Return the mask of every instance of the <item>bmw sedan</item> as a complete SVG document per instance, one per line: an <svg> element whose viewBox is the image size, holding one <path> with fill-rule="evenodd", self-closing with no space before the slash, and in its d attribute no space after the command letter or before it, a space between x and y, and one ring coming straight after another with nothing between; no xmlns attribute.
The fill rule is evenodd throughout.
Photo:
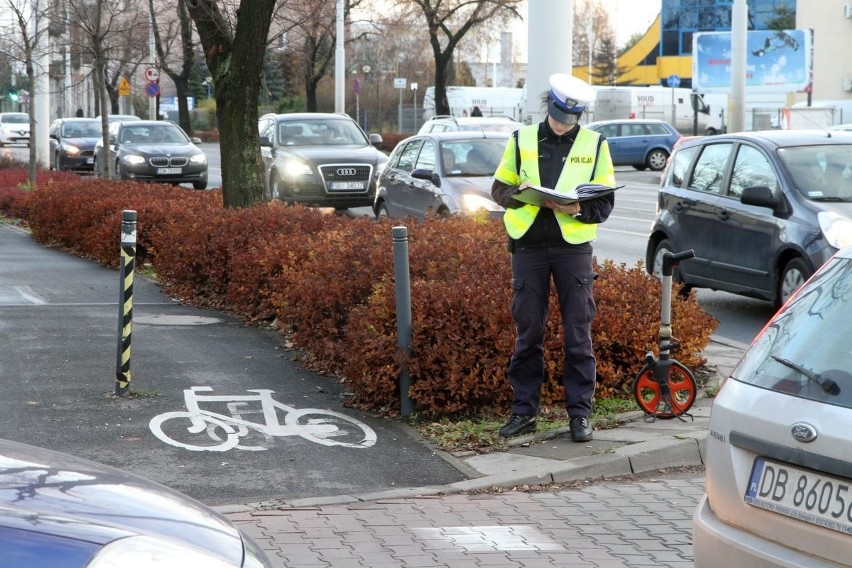
<svg viewBox="0 0 852 568"><path fill-rule="evenodd" d="M771 301L778 307L820 266L838 250L852 244L852 133L817 131L764 131L701 137L679 144L662 179L656 215L646 249L646 266L649 271L659 273L662 256L666 251L695 250L696 257L678 268L674 277L685 285L725 291Z"/></svg>
<svg viewBox="0 0 852 568"><path fill-rule="evenodd" d="M693 547L695 567L830 568L849 566L852 559L852 418L852 380L849 342L852 332L852 250L846 249L829 260L768 323L722 386L713 403L706 446L706 495L701 499L693 517Z"/></svg>
<svg viewBox="0 0 852 568"><path fill-rule="evenodd" d="M41 566L53 568L93 568L149 566L224 568L268 568L272 566L265 553L248 537L240 532L230 521L204 505L166 487L115 469L65 454L0 439L0 563L5 568L29 568Z"/></svg>
<svg viewBox="0 0 852 568"><path fill-rule="evenodd" d="M340 210L356 207L371 206L374 199L377 178L387 162L387 156L375 147L383 141L379 134L366 135L357 123L346 115L329 113L294 113L290 114L269 114L261 117L258 124L262 157L264 164L264 181L267 198L293 203L330 207Z"/></svg>
<svg viewBox="0 0 852 568"><path fill-rule="evenodd" d="M114 122L109 125L110 154L114 164L114 178L174 184L191 183L195 189L206 189L208 178L208 163L205 153L195 145L201 142L196 138L190 139L179 126L169 121L158 121L139 120L124 122ZM95 171L100 172L99 166L104 158L102 143L98 143L95 150Z"/></svg>
<svg viewBox="0 0 852 568"><path fill-rule="evenodd" d="M674 145L681 138L681 134L673 127L664 121L648 119L631 119L627 120L607 120L588 123L586 127L596 131L606 137L614 166L629 165L638 170L650 169L654 171L662 171L665 167Z"/></svg>
<svg viewBox="0 0 852 568"><path fill-rule="evenodd" d="M94 149L96 144L101 138L101 123L95 119L81 118L62 118L54 121L49 128L50 150L50 169L67 170L82 172L94 172Z"/></svg>
<svg viewBox="0 0 852 568"><path fill-rule="evenodd" d="M501 216L505 210L491 199L491 189L494 174L502 157L509 134L493 132L443 132L414 136L400 142L391 154L388 164L381 176L373 207L376 216L404 217L413 216L421 219L430 214L445 216L485 211L494 216Z"/></svg>

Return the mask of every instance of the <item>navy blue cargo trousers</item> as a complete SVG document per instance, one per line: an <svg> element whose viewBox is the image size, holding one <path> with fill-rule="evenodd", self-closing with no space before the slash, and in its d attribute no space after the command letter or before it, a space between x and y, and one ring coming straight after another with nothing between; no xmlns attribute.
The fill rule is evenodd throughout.
<svg viewBox="0 0 852 568"><path fill-rule="evenodd" d="M514 393L513 414L536 416L539 411L542 385L544 378L544 343L552 278L556 286L564 333L564 364L562 378L568 415L590 417L592 410L596 373L591 334L591 326L596 310L593 295L593 285L596 275L593 270L592 254L569 245L553 247L516 247L512 253L513 287L512 315L516 325L516 343L507 374Z"/></svg>

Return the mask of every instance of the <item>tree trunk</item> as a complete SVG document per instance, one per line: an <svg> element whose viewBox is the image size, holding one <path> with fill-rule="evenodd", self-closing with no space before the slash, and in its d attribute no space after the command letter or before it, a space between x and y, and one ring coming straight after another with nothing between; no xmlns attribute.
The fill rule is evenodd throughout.
<svg viewBox="0 0 852 568"><path fill-rule="evenodd" d="M262 179L263 163L260 156L257 103L261 82L262 69L267 37L276 0L254 0L237 9L237 27L233 35L227 21L220 11L216 0L187 0L187 8L196 24L208 66L212 74L217 95L217 118L220 136L223 199L225 207L234 208L250 206L265 199Z"/></svg>

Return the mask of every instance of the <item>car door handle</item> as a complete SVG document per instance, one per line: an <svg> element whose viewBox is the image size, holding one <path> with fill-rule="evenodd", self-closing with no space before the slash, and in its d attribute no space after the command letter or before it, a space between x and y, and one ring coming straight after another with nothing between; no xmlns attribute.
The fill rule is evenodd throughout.
<svg viewBox="0 0 852 568"><path fill-rule="evenodd" d="M727 221L729 218L729 213L726 211L728 210L721 209L717 210L716 215L719 219L723 221Z"/></svg>

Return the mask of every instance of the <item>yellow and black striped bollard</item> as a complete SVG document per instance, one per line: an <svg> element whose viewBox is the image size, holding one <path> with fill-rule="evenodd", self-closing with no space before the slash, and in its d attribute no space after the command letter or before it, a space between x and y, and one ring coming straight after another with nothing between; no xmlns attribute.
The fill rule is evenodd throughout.
<svg viewBox="0 0 852 568"><path fill-rule="evenodd" d="M130 370L132 323L132 308L133 280L135 268L137 228L137 212L133 210L123 210L122 215L121 234L120 285L119 308L119 334L117 354L116 379L115 395L120 396L127 396L130 392L131 374Z"/></svg>

